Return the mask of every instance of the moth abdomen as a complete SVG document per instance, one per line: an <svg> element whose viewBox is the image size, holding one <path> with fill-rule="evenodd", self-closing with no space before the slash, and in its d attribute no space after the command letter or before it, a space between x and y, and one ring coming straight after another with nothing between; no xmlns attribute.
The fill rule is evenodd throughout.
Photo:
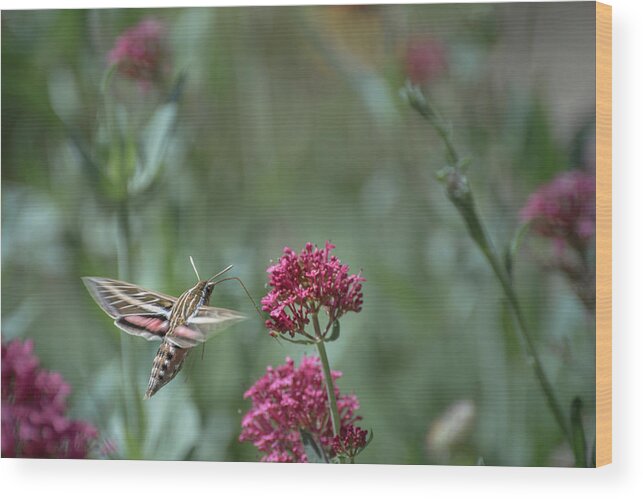
<svg viewBox="0 0 643 499"><path fill-rule="evenodd" d="M190 349L180 348L164 339L158 350L154 360L153 365L144 399L148 399L154 395L158 390L173 379L181 369L184 361Z"/></svg>

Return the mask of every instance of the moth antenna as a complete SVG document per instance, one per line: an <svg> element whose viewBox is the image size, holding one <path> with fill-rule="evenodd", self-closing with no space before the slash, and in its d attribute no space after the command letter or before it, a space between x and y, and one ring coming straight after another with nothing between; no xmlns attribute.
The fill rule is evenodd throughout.
<svg viewBox="0 0 643 499"><path fill-rule="evenodd" d="M197 281L198 279L200 282L200 278L197 270L193 259L192 256L189 256L190 261L193 268L197 277Z"/></svg>
<svg viewBox="0 0 643 499"><path fill-rule="evenodd" d="M230 265L212 277L208 280L208 282L212 282L215 279L228 271L233 268L233 265Z"/></svg>
<svg viewBox="0 0 643 499"><path fill-rule="evenodd" d="M238 281L244 290L246 294L252 303L257 313L261 320L264 320L264 316L261 313L256 303L243 283L240 278L236 277L227 277L229 278L224 278L217 281L213 283L213 287L221 283L226 281L233 280ZM213 277L210 281L218 276L222 274L231 268L232 268L232 265L226 269L218 274L217 276Z"/></svg>

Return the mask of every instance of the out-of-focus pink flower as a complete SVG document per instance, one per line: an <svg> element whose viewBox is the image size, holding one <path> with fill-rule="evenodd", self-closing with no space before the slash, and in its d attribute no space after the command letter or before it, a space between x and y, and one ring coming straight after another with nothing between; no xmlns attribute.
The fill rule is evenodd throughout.
<svg viewBox="0 0 643 499"><path fill-rule="evenodd" d="M164 25L154 19L146 19L121 34L116 41L115 45L108 55L109 64L115 64L121 74L129 78L136 80L144 86L148 86L159 79L169 66L169 53L166 42L166 29Z"/></svg>
<svg viewBox="0 0 643 499"><path fill-rule="evenodd" d="M329 319L329 326L346 312L351 311L360 312L363 302L362 285L363 279L360 274L349 274L349 266L341 264L338 257L329 255L335 246L328 242L322 250L308 242L300 254L287 247L278 263L268 268L270 291L261 301L263 310L271 315L265 325L272 331L294 334L303 332L305 327L309 322L309 315L317 313L322 309L327 311Z"/></svg>
<svg viewBox="0 0 643 499"><path fill-rule="evenodd" d="M6 344L2 343L1 349L2 367L2 407L1 411L2 457L53 458L86 458L96 443L98 432L91 424L83 421L73 421L66 418L66 399L70 392L70 388L59 373L46 371L40 368L37 357L33 353L33 341L14 340Z"/></svg>
<svg viewBox="0 0 643 499"><path fill-rule="evenodd" d="M526 222L531 222L534 230L539 234L555 241L560 248L567 244L576 249L582 249L595 234L596 216L596 206L595 201L596 193L595 176L578 170L562 173L551 182L541 187L531 195L521 213L521 219Z"/></svg>
<svg viewBox="0 0 643 499"><path fill-rule="evenodd" d="M407 46L405 60L406 74L410 81L415 84L425 84L435 79L445 72L448 67L446 49L442 42L434 38L429 37L427 38L418 38L411 40Z"/></svg>
<svg viewBox="0 0 643 499"><path fill-rule="evenodd" d="M292 358L286 358L286 364L276 368L268 367L265 375L261 378L244 394L244 398L250 398L253 406L242 418L242 431L238 440L252 442L259 451L263 453L261 460L271 462L307 462L299 430L303 429L312 435L324 448L329 455L333 456L333 434L326 388L319 358L303 356L300 365L297 369ZM354 413L360 407L357 398L353 395L341 395L334 382L335 390L342 429L347 428L360 419ZM341 377L341 373L333 370L332 374L333 382Z"/></svg>
<svg viewBox="0 0 643 499"><path fill-rule="evenodd" d="M341 428L340 434L334 437L332 443L332 447L335 454L345 456L352 460L366 447L368 431L362 429L354 425L349 425Z"/></svg>
<svg viewBox="0 0 643 499"><path fill-rule="evenodd" d="M561 174L532 194L521 212L521 219L526 222L531 222L533 231L553 241L555 252L551 261L545 262L545 266L562 272L567 278L572 288L589 312L595 311L595 267L591 257L590 244L596 230L596 192L595 175L577 170Z"/></svg>

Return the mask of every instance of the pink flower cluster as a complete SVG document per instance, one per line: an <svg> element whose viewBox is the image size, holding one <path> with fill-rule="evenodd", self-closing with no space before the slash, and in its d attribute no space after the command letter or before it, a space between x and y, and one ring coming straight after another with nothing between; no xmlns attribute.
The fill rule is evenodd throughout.
<svg viewBox="0 0 643 499"><path fill-rule="evenodd" d="M1 415L2 457L51 458L86 458L96 442L98 432L91 424L81 421L73 421L66 418L66 399L70 392L70 388L59 373L46 371L40 368L37 357L33 355L33 341L14 340L1 346L2 371L2 406Z"/></svg>
<svg viewBox="0 0 643 499"><path fill-rule="evenodd" d="M242 431L238 440L252 442L263 455L260 460L270 462L308 462L298 430L303 429L312 435L324 448L329 455L333 456L333 434L327 394L319 358L303 356L300 365L297 369L292 358L286 358L286 364L276 368L268 367L265 375L261 378L244 394L244 398L250 398L253 406L242 418ZM353 395L341 395L334 382L342 429L349 427L360 418L353 413L360 407L357 398ZM332 375L334 381L341 377L341 373L333 370Z"/></svg>
<svg viewBox="0 0 643 499"><path fill-rule="evenodd" d="M534 230L541 235L555 241L559 247L564 247L565 243L576 249L583 248L595 233L596 217L596 208L595 199L596 191L595 176L578 170L562 173L551 182L543 186L531 195L521 213L521 219L526 222L531 222Z"/></svg>
<svg viewBox="0 0 643 499"><path fill-rule="evenodd" d="M447 57L445 47L438 39L430 38L418 38L410 41L407 47L405 60L407 76L412 83L417 84L425 84L435 79L447 70Z"/></svg>
<svg viewBox="0 0 643 499"><path fill-rule="evenodd" d="M271 316L266 322L266 326L273 331L290 334L301 333L309 322L309 315L317 313L322 308L326 310L329 318L328 325L332 325L334 321L348 311L360 312L363 302L362 285L363 279L360 274L349 274L349 267L342 264L336 256L330 254L335 246L328 242L322 250L308 242L300 254L287 247L278 263L268 268L270 292L261 300L263 310Z"/></svg>
<svg viewBox="0 0 643 499"><path fill-rule="evenodd" d="M340 434L334 437L332 443L332 447L335 455L342 455L352 459L356 456L366 447L368 431L362 429L354 425L350 425L341 428Z"/></svg>
<svg viewBox="0 0 643 499"><path fill-rule="evenodd" d="M117 39L114 47L108 55L108 61L117 66L119 72L126 77L136 80L145 85L149 85L160 77L167 66L168 52L165 43L166 30L163 24L153 19L148 19L127 30Z"/></svg>

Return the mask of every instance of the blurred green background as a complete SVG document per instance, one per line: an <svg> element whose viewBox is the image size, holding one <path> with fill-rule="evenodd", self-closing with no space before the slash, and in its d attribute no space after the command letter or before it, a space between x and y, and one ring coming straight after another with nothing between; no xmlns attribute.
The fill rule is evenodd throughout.
<svg viewBox="0 0 643 499"><path fill-rule="evenodd" d="M500 288L433 174L444 165L443 146L433 132L398 96L405 79L405 49L412 39L428 37L444 45L448 69L427 84L432 100L453 126L455 144L472 160L469 173L481 213L500 249L506 246L519 225L518 213L532 190L567 168L592 165L594 152L594 3L579 3L123 10L4 11L2 20L2 339L32 338L44 368L60 371L72 387L71 416L92 421L117 449L113 457L154 459L259 460L253 445L238 442L241 417L250 406L242 395L267 368L316 351L271 340L240 287L230 282L216 288L212 304L244 311L251 319L207 343L205 351L193 354L183 372L149 401L141 402L158 344L121 334L91 299L79 279L82 275L120 276L119 263L118 193L111 192L95 169L108 169L113 152L105 138L107 111L131 148L164 145L149 186L129 198L130 239L128 281L177 296L195 282L188 258L192 254L202 275L212 275L231 263L257 300L265 293L266 268L287 245L299 251L307 241L335 243L337 257L365 276L363 312L343 318L341 339L328 347L332 369L343 371L339 390L359 396L364 427L375 430L375 439L358 460L362 463L436 464L545 465L574 463L508 320ZM595 324L559 273L542 269L550 245L531 236L517 255L515 282L548 372L565 407L580 395L590 446L594 435ZM185 75L172 126L158 122L170 88L145 90L115 74L105 91L106 55L121 31L150 16L168 26L172 82ZM451 421L455 438L440 435Z"/></svg>

